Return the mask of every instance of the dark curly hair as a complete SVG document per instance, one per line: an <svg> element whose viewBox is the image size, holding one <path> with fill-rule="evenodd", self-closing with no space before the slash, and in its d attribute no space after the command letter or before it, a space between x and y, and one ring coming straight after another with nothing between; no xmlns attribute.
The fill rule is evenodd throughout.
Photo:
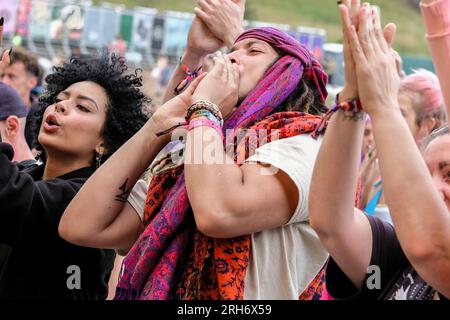
<svg viewBox="0 0 450 320"><path fill-rule="evenodd" d="M144 110L146 106L150 101L139 89L142 85L141 69L127 75L127 67L123 58L104 51L103 55L88 57L74 57L60 67L53 67L54 72L46 77L46 88L39 100L39 109L34 113L35 118L34 127L35 136L34 144L37 150L41 152L41 159L45 161L44 149L37 140L44 113L47 107L55 102L57 95L74 83L85 81L92 81L103 87L107 94L106 118L101 134L104 139L107 154L102 157L103 162L138 131L147 121L148 117ZM94 158L92 163L94 167Z"/></svg>

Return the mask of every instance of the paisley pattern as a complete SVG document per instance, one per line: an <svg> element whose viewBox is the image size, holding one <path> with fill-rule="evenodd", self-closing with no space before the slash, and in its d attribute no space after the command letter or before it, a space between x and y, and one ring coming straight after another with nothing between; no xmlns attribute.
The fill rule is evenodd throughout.
<svg viewBox="0 0 450 320"><path fill-rule="evenodd" d="M172 167L157 174L149 185L144 218L143 232L124 260L116 292L116 299L242 299L245 287L244 282L250 254L250 235L233 239L214 239L206 237L196 230L191 207L188 200L182 165ZM249 139L250 135L255 134L254 130L242 133L242 129L256 129L279 130L280 139L314 131L320 121L320 117L297 112L285 113L276 113L277 109L296 88L302 77L311 77L314 83L321 88L322 97L326 98L326 91L322 90L326 85L327 79L326 74L310 53L299 43L287 35L272 28L261 28L252 30L252 38L267 38L268 43L282 52L287 47L286 55L281 58L268 70L263 78L224 124L224 130L232 129L231 142L231 148L236 150L235 162L241 165L243 159L248 158L249 150L255 150L254 139ZM225 145L225 150L229 150L230 146Z"/></svg>

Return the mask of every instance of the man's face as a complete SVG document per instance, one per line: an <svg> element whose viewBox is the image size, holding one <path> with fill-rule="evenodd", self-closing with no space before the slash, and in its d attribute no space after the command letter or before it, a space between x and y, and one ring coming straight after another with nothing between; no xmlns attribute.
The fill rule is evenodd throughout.
<svg viewBox="0 0 450 320"><path fill-rule="evenodd" d="M277 52L268 44L260 40L250 38L241 41L235 44L228 55L232 62L243 66L243 70L240 77L239 90L239 99L241 100L247 96L256 86L263 77L268 68L269 68L278 57Z"/></svg>
<svg viewBox="0 0 450 320"><path fill-rule="evenodd" d="M37 82L37 78L33 75L28 72L27 71L23 62L15 62L5 68L1 76L0 80L6 84L17 90L24 101L27 102L29 98L32 89L36 86Z"/></svg>
<svg viewBox="0 0 450 320"><path fill-rule="evenodd" d="M437 138L431 142L425 150L424 155L425 160L433 180L435 186L450 212L450 134L446 134Z"/></svg>

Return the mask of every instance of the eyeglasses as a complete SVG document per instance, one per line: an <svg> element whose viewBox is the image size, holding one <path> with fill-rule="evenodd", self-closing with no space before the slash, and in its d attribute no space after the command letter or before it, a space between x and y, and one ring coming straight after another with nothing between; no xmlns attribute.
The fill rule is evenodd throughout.
<svg viewBox="0 0 450 320"><path fill-rule="evenodd" d="M445 124L440 127L432 131L429 136L430 138L431 139L432 139L438 136L443 135L447 133L449 133L449 128L448 124Z"/></svg>

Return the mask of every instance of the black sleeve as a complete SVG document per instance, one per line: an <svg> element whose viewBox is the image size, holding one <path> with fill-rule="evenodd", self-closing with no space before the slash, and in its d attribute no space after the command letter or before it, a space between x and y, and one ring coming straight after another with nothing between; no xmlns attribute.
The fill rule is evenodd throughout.
<svg viewBox="0 0 450 320"><path fill-rule="evenodd" d="M373 273L367 275L361 290L358 290L330 256L326 272L326 285L330 295L337 299L377 299L391 282L393 277L404 267L406 266L408 262L401 248L393 226L375 217L367 216L371 226L373 240L371 261L369 266L375 266L379 267L380 275L380 289L370 289L368 286L368 280L370 280Z"/></svg>
<svg viewBox="0 0 450 320"><path fill-rule="evenodd" d="M0 240L13 248L23 241L32 241L36 244L43 241L53 240L58 234L58 227L60 219L66 207L82 185L82 181L56 179L49 181L34 181L31 175L19 171L16 165L13 165L10 160L10 146L4 143L0 143Z"/></svg>

